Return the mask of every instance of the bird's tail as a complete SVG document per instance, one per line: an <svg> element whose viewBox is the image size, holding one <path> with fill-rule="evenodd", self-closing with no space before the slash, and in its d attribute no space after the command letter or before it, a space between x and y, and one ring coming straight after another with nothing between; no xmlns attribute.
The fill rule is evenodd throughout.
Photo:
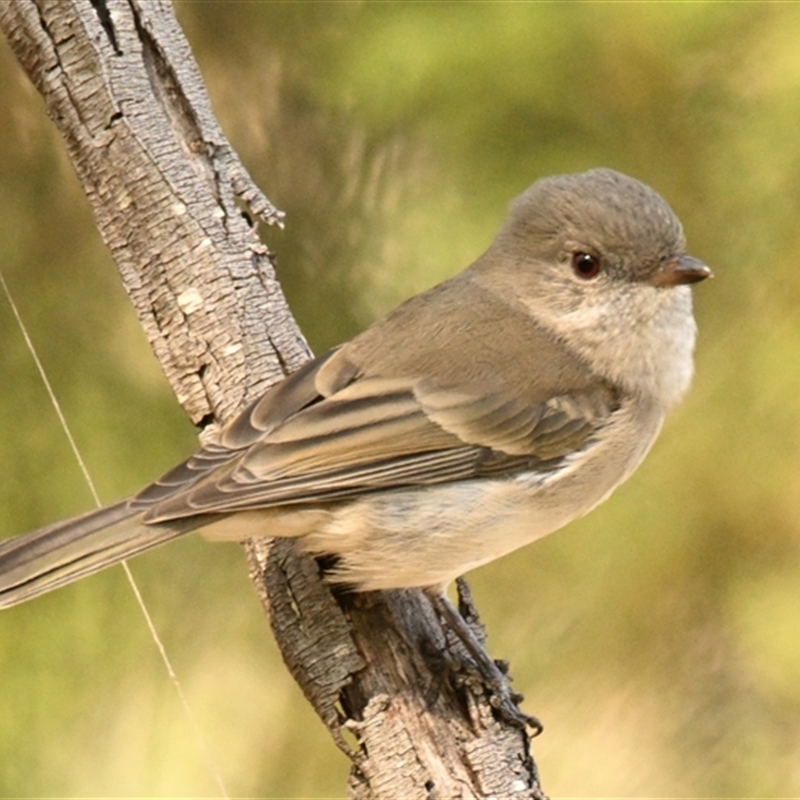
<svg viewBox="0 0 800 800"><path fill-rule="evenodd" d="M161 524L147 525L142 522L142 508L132 509L127 500L38 530L0 542L0 609L9 607L47 592L148 550L195 529L201 521L198 517Z"/></svg>

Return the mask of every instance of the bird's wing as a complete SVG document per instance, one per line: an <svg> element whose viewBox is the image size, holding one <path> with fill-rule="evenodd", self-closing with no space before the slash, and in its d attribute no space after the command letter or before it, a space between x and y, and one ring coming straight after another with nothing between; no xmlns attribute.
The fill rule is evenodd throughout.
<svg viewBox="0 0 800 800"><path fill-rule="evenodd" d="M551 471L566 456L586 446L616 407L614 392L603 383L573 394L563 393L533 404L504 392L501 387L488 391L468 386L440 386L432 379L364 377L343 357L329 362L326 356L295 374L242 414L222 433L221 444L204 449L144 491L133 501L149 507L144 519L151 523L203 513L223 513L288 504L330 502L378 490L430 484L529 470Z"/></svg>

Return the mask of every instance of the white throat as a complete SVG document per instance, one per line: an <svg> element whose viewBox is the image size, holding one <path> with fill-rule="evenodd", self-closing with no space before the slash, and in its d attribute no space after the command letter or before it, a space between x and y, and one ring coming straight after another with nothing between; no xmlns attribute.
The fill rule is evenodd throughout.
<svg viewBox="0 0 800 800"><path fill-rule="evenodd" d="M614 383L653 400L666 411L676 405L689 387L693 371L693 354L696 336L696 327L692 313L690 288L686 286L664 289L639 284L629 286L600 302L595 303L583 302L576 309L558 313L530 304L531 311L568 345L582 356L600 373Z"/></svg>

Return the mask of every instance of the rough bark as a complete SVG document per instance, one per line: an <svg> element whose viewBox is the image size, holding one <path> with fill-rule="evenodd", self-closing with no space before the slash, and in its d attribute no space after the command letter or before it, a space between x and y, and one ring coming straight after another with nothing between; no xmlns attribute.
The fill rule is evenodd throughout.
<svg viewBox="0 0 800 800"><path fill-rule="evenodd" d="M280 225L282 216L253 183L215 121L199 72L169 5L159 0L6 0L0 6L0 25L58 128L150 342L182 406L207 438L237 410L311 355L290 313L275 277L270 254L259 239L250 217ZM317 561L294 553L291 541L272 544L266 538L246 545L252 578L269 616L284 659L335 740L353 762L349 791L355 798L415 798L542 797L525 733L496 718L483 686L464 669L465 655L443 630L422 592L396 592L336 596L320 579Z"/></svg>

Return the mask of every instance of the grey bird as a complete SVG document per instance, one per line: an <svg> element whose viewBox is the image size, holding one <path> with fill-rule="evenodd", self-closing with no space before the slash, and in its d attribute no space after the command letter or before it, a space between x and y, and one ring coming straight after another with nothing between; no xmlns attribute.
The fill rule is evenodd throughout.
<svg viewBox="0 0 800 800"><path fill-rule="evenodd" d="M456 577L554 531L601 503L642 462L666 416L690 385L696 332L689 285L712 275L707 265L687 255L681 224L664 200L646 185L607 168L539 180L512 203L507 219L489 249L462 273L413 298L349 342L312 361L274 387L221 430L216 440L130 499L0 543L0 608L27 600L197 529L211 539L243 540L253 536L297 537L307 552L335 556L328 579L361 590L420 587L438 592Z"/></svg>

